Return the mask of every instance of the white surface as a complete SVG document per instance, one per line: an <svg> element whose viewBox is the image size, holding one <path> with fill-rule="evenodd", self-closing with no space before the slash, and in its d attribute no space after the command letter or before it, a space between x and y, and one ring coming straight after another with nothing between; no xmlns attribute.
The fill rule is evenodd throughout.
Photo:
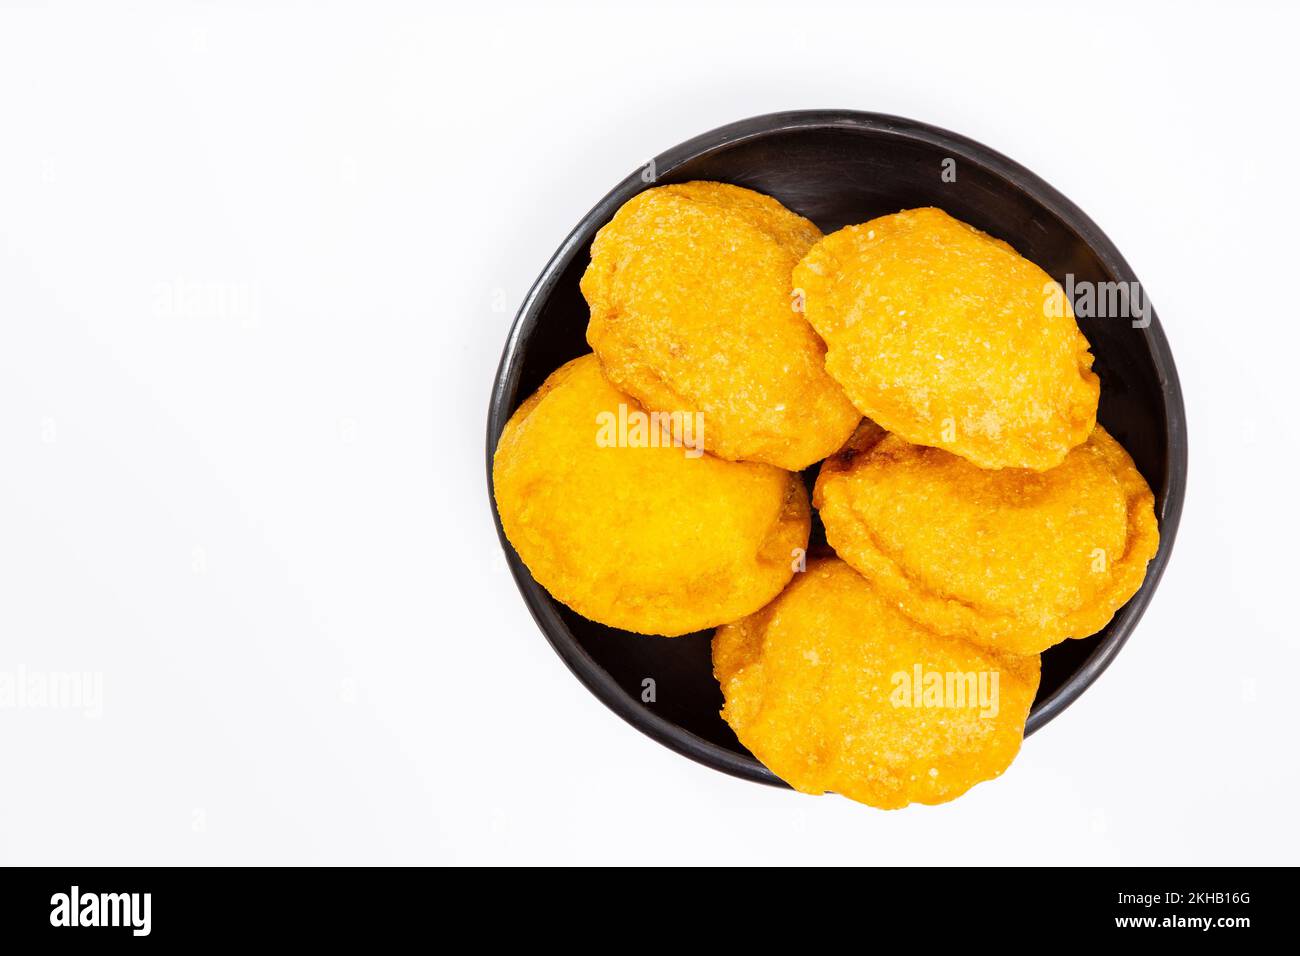
<svg viewBox="0 0 1300 956"><path fill-rule="evenodd" d="M4 7L0 32L0 672L97 672L104 683L99 719L75 709L0 709L0 862L73 864L393 861L1063 863L1297 862L1296 647L1296 245L1295 8L1090 5L831 7L806 1L727 12L702 2L568 10L376 3ZM674 755L614 717L572 678L533 625L500 557L484 487L483 434L491 375L521 296L565 233L607 189L657 151L726 122L776 109L839 106L909 115L974 137L1026 164L1082 206L1114 239L1150 291L1178 360L1191 428L1190 488L1172 564L1135 637L1099 683L1028 745L1008 775L943 808L887 813L738 782Z"/></svg>

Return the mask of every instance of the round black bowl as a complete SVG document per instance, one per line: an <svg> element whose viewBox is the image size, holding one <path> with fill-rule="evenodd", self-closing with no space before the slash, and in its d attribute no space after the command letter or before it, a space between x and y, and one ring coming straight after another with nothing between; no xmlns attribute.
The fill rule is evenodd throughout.
<svg viewBox="0 0 1300 956"><path fill-rule="evenodd" d="M976 141L921 123L888 115L834 110L778 113L736 122L675 146L630 175L586 214L552 257L526 297L507 340L491 396L487 432L489 493L493 450L509 415L556 367L589 350L584 337L589 312L578 288L593 236L631 196L654 185L699 180L723 181L768 193L827 232L906 208L933 205L1007 242L1062 283L1137 282L1133 272L1101 229L1070 201L1033 173ZM1079 318L1080 326L1091 342L1102 386L1099 420L1127 448L1154 491L1162 541L1141 589L1098 635L1057 645L1044 654L1040 691L1028 721L1027 735L1041 728L1080 695L1110 663L1129 636L1151 598L1170 556L1184 496L1187 461L1185 412L1173 359L1158 320L1149 312L1149 326L1135 328L1129 317ZM720 717L721 693L711 671L709 631L672 639L638 636L593 623L559 604L535 582L502 533L494 508L498 532L514 577L538 625L563 660L591 692L632 725L677 752L728 773L770 785L782 783L746 751ZM655 681L654 701L641 700L646 678ZM814 522L814 543L825 538Z"/></svg>

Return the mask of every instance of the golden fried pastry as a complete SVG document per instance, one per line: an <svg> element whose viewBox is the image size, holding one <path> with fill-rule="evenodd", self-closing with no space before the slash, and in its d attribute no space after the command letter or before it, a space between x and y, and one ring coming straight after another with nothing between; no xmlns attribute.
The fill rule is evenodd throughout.
<svg viewBox="0 0 1300 956"><path fill-rule="evenodd" d="M928 628L1011 653L1035 654L1068 638L1089 636L1101 629L1140 586L1159 539L1152 493L1126 451L1100 426L1056 468L1042 473L1020 469L984 470L942 450L913 445L866 422L842 452L823 463L813 495L831 546L891 603Z"/></svg>
<svg viewBox="0 0 1300 956"><path fill-rule="evenodd" d="M794 471L804 468L840 448L862 417L823 367L825 347L792 302L791 270L820 236L818 228L768 196L722 183L693 182L650 189L629 200L597 235L580 288L591 308L587 337L611 382L653 411L703 412L705 449L725 459L761 461Z"/></svg>
<svg viewBox="0 0 1300 956"><path fill-rule="evenodd" d="M842 229L819 242L793 271L793 285L803 293L806 317L827 344L826 368L863 414L912 443L943 448L986 468L1051 469L1088 436L1094 426L1100 383L1091 370L1092 356L1060 289L1045 272L1006 244L932 207L900 212Z"/></svg>
<svg viewBox="0 0 1300 956"><path fill-rule="evenodd" d="M536 580L560 601L593 621L638 633L677 636L735 620L767 604L792 577L795 551L806 547L811 525L806 489L797 476L766 464L724 461L669 437L682 437L668 428L645 428L645 411L607 382L594 355L588 354L561 367L515 412L502 433L494 456L493 477L496 503L505 534Z"/></svg>
<svg viewBox="0 0 1300 956"><path fill-rule="evenodd" d="M951 801L977 783L1000 775L1016 756L1039 681L1039 658L998 655L960 640L938 636L903 615L864 578L839 559L813 560L777 599L757 614L717 630L713 643L714 670L726 699L722 716L757 759L797 790L814 794L832 791L881 809Z"/></svg>

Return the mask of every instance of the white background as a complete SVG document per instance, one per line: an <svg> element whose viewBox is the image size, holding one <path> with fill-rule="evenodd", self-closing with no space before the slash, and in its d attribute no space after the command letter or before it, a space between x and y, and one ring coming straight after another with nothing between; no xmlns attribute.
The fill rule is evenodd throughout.
<svg viewBox="0 0 1300 956"><path fill-rule="evenodd" d="M102 674L102 710L0 709L0 862L54 864L381 862L1297 863L1296 422L1296 241L1295 8L1140 4L831 6L805 1L727 9L700 1L542 10L539 4L5 4L0 30L0 672ZM739 782L677 756L620 722L578 684L538 633L503 566L482 471L486 408L494 367L521 296L569 228L617 181L666 147L732 120L780 109L828 106L895 112L967 134L1023 162L1081 205L1114 239L1153 297L1178 361L1191 429L1190 487L1171 567L1133 639L1099 683L1028 745L1007 775L946 806L889 813Z"/></svg>

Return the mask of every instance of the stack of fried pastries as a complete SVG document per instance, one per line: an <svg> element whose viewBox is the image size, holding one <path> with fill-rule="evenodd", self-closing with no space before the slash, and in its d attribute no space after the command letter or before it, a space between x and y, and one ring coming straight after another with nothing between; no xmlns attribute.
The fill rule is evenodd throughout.
<svg viewBox="0 0 1300 956"><path fill-rule="evenodd" d="M822 236L816 226L766 195L720 183L694 182L650 188L627 202L597 235L581 285L591 313L586 336L593 351L557 369L515 412L500 437L492 468L496 505L504 532L533 577L555 598L591 620L639 635L677 636L714 628L713 665L725 699L722 716L756 758L798 791L833 792L882 809L945 802L1005 770L1018 752L1039 681L1040 653L1064 640L1092 636L1136 593L1159 543L1153 495L1125 449L1095 421L1100 387L1089 346L1052 278L1010 246L934 208L904 210ZM800 472L818 464L812 497L830 546L808 554L812 510Z"/></svg>

